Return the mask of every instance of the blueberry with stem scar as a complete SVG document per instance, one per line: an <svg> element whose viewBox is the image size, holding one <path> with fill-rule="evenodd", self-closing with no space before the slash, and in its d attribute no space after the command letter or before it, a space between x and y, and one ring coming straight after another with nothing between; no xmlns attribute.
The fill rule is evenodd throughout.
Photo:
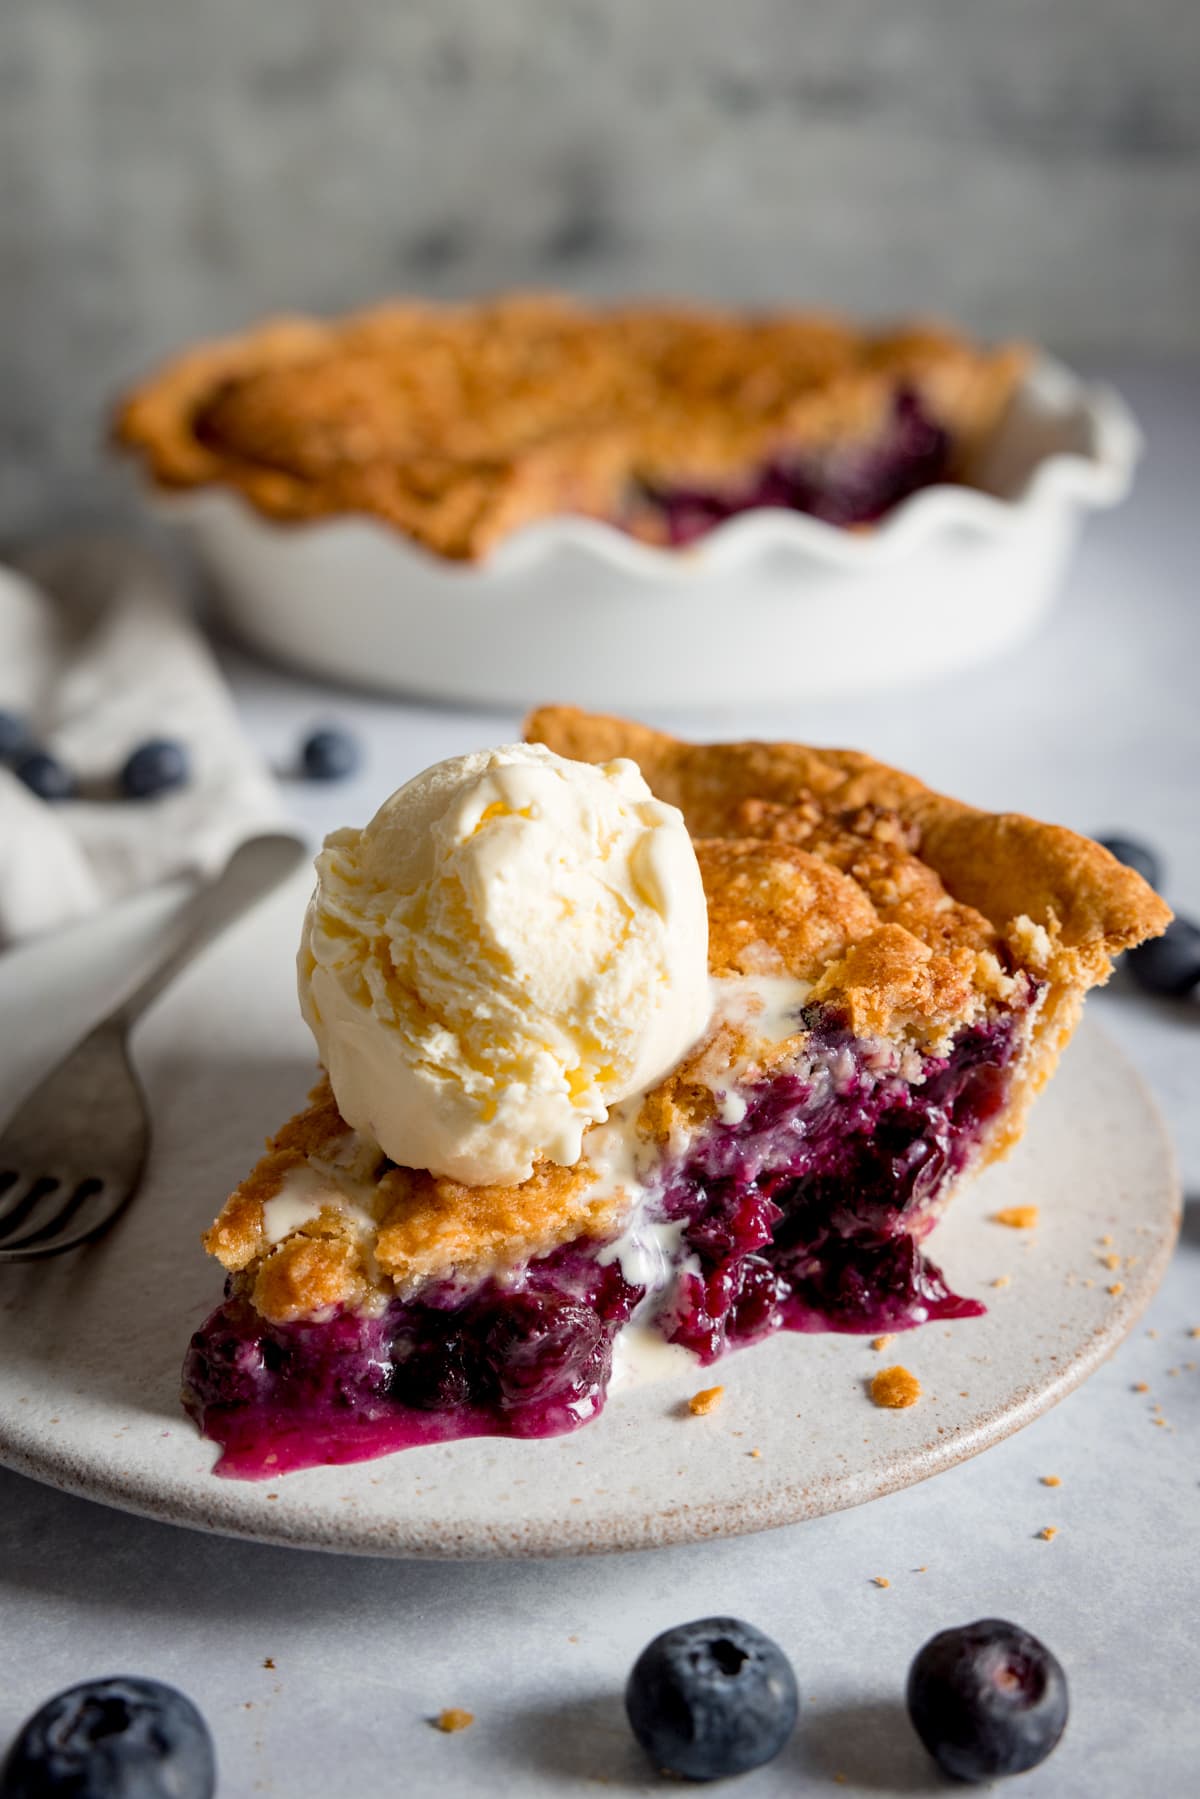
<svg viewBox="0 0 1200 1799"><path fill-rule="evenodd" d="M633 1732L659 1770L695 1781L708 1781L745 1773L775 1758L791 1735L797 1715L798 1696L794 1673L783 1651L768 1636L738 1619L721 1617L693 1621L662 1633L643 1650L629 1675L624 1702Z"/></svg>
<svg viewBox="0 0 1200 1799"><path fill-rule="evenodd" d="M1068 1693L1065 1672L1052 1652L1030 1633L1004 1620L986 1619L940 1632L923 1646L910 1667L907 1688L908 1711L922 1743L944 1773L963 1782L980 1783L1029 1770L1044 1761L1060 1740L1068 1718Z"/></svg>

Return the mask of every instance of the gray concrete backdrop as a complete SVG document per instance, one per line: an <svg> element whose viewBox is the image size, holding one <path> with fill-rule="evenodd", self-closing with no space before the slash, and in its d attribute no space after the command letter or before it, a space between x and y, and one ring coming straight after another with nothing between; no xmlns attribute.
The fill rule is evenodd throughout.
<svg viewBox="0 0 1200 1799"><path fill-rule="evenodd" d="M1195 356L1200 344L1200 0L493 0L0 0L0 531L114 504L96 449L98 422L112 390L176 343L285 306L334 309L404 288L454 296L510 283L549 283L596 293L671 290L731 299L827 301L871 313L940 308L987 332L1029 332L1083 357Z"/></svg>

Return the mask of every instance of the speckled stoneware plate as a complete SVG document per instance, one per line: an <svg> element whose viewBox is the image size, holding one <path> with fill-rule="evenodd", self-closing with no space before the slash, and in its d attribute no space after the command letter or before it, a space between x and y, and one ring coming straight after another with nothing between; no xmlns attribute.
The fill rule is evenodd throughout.
<svg viewBox="0 0 1200 1799"><path fill-rule="evenodd" d="M1179 1204L1171 1151L1153 1104L1124 1058L1092 1023L1080 1030L1015 1156L962 1193L936 1237L936 1254L956 1291L984 1298L988 1316L906 1334L886 1354L918 1374L925 1397L905 1412L873 1408L865 1384L882 1362L865 1338L781 1337L728 1358L717 1373L697 1373L614 1394L602 1418L571 1436L536 1443L487 1439L413 1450L382 1460L248 1485L213 1476L215 1453L178 1411L178 1371L188 1335L219 1297L218 1271L200 1254L198 1236L271 1127L301 1101L312 1072L311 1048L295 1008L290 965L304 892L297 882L228 937L163 1002L137 1043L157 1129L146 1188L118 1228L94 1249L46 1266L0 1268L0 1462L65 1490L181 1525L287 1544L366 1554L468 1558L566 1554L645 1547L755 1530L851 1506L936 1474L1015 1431L1070 1392L1127 1334L1158 1284L1176 1238ZM68 954L59 946L0 964L0 1014L62 1022ZM687 1414L685 1397L717 1379L726 1386L723 1406L704 1418ZM1018 1233L989 1216L1017 1203L1041 1208L1037 1230ZM0 1110L7 1111L13 1082L0 1057Z"/></svg>

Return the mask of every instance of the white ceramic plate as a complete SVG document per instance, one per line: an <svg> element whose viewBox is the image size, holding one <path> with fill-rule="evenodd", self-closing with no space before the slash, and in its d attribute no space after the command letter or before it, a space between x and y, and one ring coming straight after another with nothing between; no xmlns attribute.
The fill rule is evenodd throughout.
<svg viewBox="0 0 1200 1799"><path fill-rule="evenodd" d="M248 1485L212 1476L214 1453L178 1410L178 1372L188 1335L219 1297L218 1270L201 1255L197 1237L270 1128L301 1101L312 1072L311 1049L296 1013L287 948L296 940L306 885L296 882L225 939L158 1008L137 1046L155 1114L156 1141L145 1189L119 1227L93 1250L40 1267L0 1268L0 1462L55 1486L155 1518L227 1534L344 1552L431 1557L525 1556L625 1549L745 1532L851 1506L935 1474L1018 1429L1075 1387L1129 1331L1160 1280L1176 1236L1179 1192L1164 1128L1135 1074L1099 1029L1085 1025L1036 1111L1027 1138L1008 1164L990 1171L958 1199L934 1241L954 1289L986 1299L988 1316L904 1335L886 1353L918 1374L926 1396L907 1412L874 1409L864 1384L882 1360L861 1337L777 1337L705 1371L614 1395L602 1418L571 1436L536 1443L486 1439L404 1452L388 1459ZM0 970L0 1011L33 1019L45 1010L47 968L62 974L64 950ZM1040 1227L1020 1234L988 1220L1000 1206L1039 1205ZM686 1414L685 1396L717 1380L726 1386L723 1407L706 1418ZM1121 1271L1101 1265L1109 1235Z"/></svg>
<svg viewBox="0 0 1200 1799"><path fill-rule="evenodd" d="M518 531L478 567L439 559L378 522L360 517L281 526L220 487L158 501L209 569L218 606L237 635L269 657L316 673L395 692L519 707L553 695L601 710L747 704L871 691L921 680L994 656L1027 637L1049 607L1086 509L1117 503L1129 488L1141 440L1120 398L1044 358L1030 371L988 451L977 488L935 486L917 492L868 533L851 532L794 512L764 508L735 517L686 551L646 546L606 523L564 516Z"/></svg>

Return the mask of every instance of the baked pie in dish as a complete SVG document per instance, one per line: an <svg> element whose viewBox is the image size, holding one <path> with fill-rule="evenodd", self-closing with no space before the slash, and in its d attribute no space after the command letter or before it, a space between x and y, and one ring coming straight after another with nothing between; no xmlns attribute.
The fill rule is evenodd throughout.
<svg viewBox="0 0 1200 1799"><path fill-rule="evenodd" d="M733 515L764 506L792 509L844 526L869 525L913 492L938 482L969 482L1030 360L1022 346L980 347L941 327L919 324L870 333L820 313L740 314L644 303L596 311L554 296L512 295L469 306L395 303L330 324L296 317L271 320L241 336L188 351L133 391L120 407L115 432L165 490L230 487L270 519L293 522L359 514L377 518L438 557L477 562L511 533L536 521L573 514L604 520L654 545L688 545Z"/></svg>
<svg viewBox="0 0 1200 1799"><path fill-rule="evenodd" d="M301 999L328 1074L221 1210L205 1244L228 1272L225 1300L191 1340L184 1371L185 1406L222 1451L219 1472L252 1478L475 1434L542 1436L574 1429L600 1412L613 1376L704 1363L778 1330L881 1332L980 1313L977 1301L954 1294L925 1252L926 1239L959 1182L1010 1150L1077 1020L1086 990L1106 980L1117 952L1165 929L1170 912L1140 877L1089 840L1021 816L975 811L862 754L765 743L694 745L615 719L548 707L528 720L528 744L443 763L400 790L365 831L336 832L325 844L299 959Z"/></svg>

